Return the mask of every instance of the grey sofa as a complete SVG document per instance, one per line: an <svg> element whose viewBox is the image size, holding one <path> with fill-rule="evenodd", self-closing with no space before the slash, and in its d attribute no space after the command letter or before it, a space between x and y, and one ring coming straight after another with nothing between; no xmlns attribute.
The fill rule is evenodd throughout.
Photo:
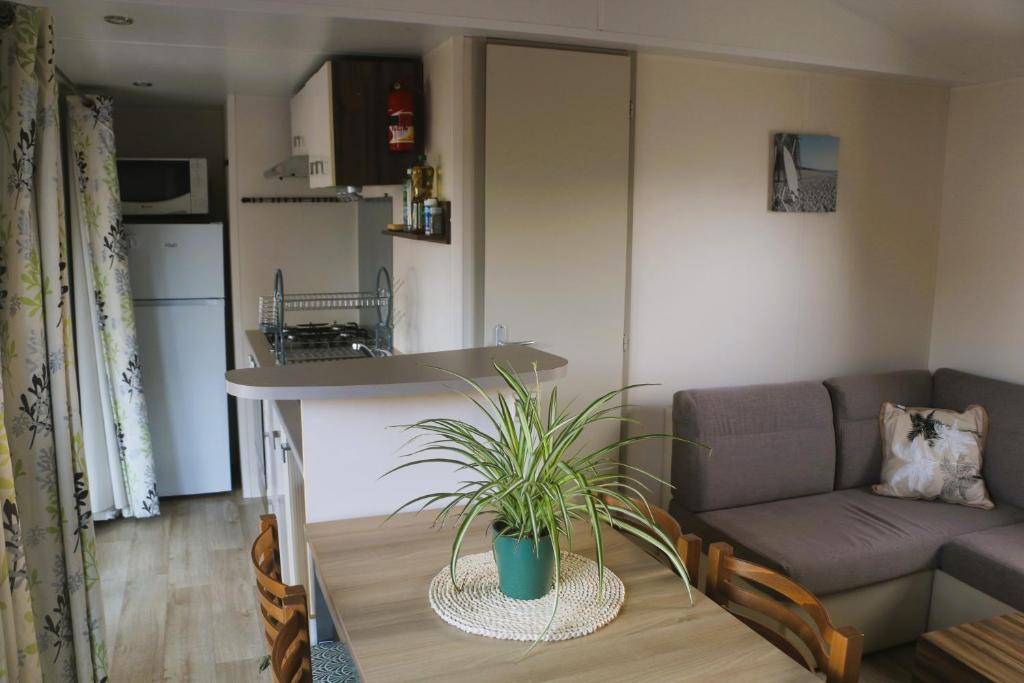
<svg viewBox="0 0 1024 683"><path fill-rule="evenodd" d="M787 384L679 391L674 397L674 431L712 446L713 455L677 442L672 465L673 498L669 507L686 531L699 534L707 542L723 540L735 545L738 554L781 570L826 600L865 633L869 650L909 640L928 628L935 570L995 599L994 604L1024 611L1024 387L943 368L935 373L910 371ZM870 493L869 487L878 481L882 458L878 419L881 404L886 400L908 405L963 409L972 402L985 406L991 417L982 473L997 507L986 511L942 503L885 498Z"/></svg>

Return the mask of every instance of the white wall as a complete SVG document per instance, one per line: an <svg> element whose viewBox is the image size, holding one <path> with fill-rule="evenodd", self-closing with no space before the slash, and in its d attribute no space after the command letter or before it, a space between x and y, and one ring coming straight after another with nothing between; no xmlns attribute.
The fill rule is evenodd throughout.
<svg viewBox="0 0 1024 683"><path fill-rule="evenodd" d="M396 239L393 252L394 274L397 287L395 307L395 348L407 354L458 348L461 337L453 335L453 325L462 308L456 309L453 299L453 247L448 245ZM455 64L455 39L451 39L424 56L424 80L427 127L423 132L427 142L425 150L429 164L435 167L440 196L449 197L449 167L454 165L454 132L453 128Z"/></svg>
<svg viewBox="0 0 1024 683"><path fill-rule="evenodd" d="M332 196L333 190L310 190L306 179L264 179L263 171L289 156L289 100L285 98L230 95L228 102L229 171L232 269L236 348L245 350L244 331L257 327L258 296L272 293L274 273L278 267L284 271L285 292L352 291L358 290L357 231L357 203L263 204L243 204L240 198L248 196ZM346 315L327 311L318 318L326 320ZM244 367L246 358L239 352L238 364Z"/></svg>
<svg viewBox="0 0 1024 683"><path fill-rule="evenodd" d="M628 364L628 381L661 383L630 396L647 431L670 429L671 394L685 388L816 379L847 373L928 366L947 102L946 89L809 72L715 63L664 56L639 55L637 79L634 210ZM835 214L786 214L767 211L771 133L781 131L814 132L840 136L838 210ZM630 448L627 460L668 478L666 447Z"/></svg>
<svg viewBox="0 0 1024 683"><path fill-rule="evenodd" d="M930 363L933 368L950 367L1016 382L1024 382L1024 267L1024 232L1021 218L1024 213L1024 79L979 86L957 88L952 91L949 116L937 286Z"/></svg>
<svg viewBox="0 0 1024 683"><path fill-rule="evenodd" d="M290 115L288 98L229 95L226 110L227 126L229 243L236 367L248 367L248 346L243 333L258 326L258 296L272 294L275 269L283 269L285 292L350 291L358 289L357 205L328 203L308 204L242 204L241 199L247 196L330 196L331 190L310 190L306 179L264 179L263 171L289 156ZM238 401L239 436L243 494L248 497L262 495L259 486L261 471L259 413L256 401ZM294 322L356 319L353 313L332 311L289 317Z"/></svg>
<svg viewBox="0 0 1024 683"><path fill-rule="evenodd" d="M426 151L428 162L436 168L439 196L452 202L451 245L395 239L393 258L396 288L395 317L395 348L404 353L416 353L460 348L476 342L479 244L475 237L480 226L476 196L480 160L474 140L479 136L478 117L482 103L481 73L478 67L482 56L478 41L457 35L424 56L424 73L427 116Z"/></svg>

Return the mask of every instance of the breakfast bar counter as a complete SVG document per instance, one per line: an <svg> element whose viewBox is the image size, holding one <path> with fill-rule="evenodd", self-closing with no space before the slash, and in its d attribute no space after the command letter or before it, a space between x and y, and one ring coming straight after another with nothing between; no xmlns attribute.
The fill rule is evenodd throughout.
<svg viewBox="0 0 1024 683"><path fill-rule="evenodd" d="M428 394L444 391L458 381L450 372L471 378L485 388L495 387L502 381L494 368L495 363L532 376L535 364L540 381L554 379L564 374L567 360L522 344L497 347L483 347L428 353L261 367L232 370L227 373L227 392L239 398L266 400L321 400L392 396L399 397Z"/></svg>
<svg viewBox="0 0 1024 683"><path fill-rule="evenodd" d="M226 376L226 392L239 398L258 401L262 404L265 484L269 505L278 517L283 569L287 581L303 584L317 594L304 533L304 524L388 514L422 493L459 486L460 474L453 465L431 465L387 473L404 462L416 443L409 443L413 433L401 427L432 418L461 419L482 429L492 426L476 406L457 391L470 388L451 372L471 379L490 395L505 385L494 364L511 369L529 382L554 380L566 374L567 360L525 345L512 345L437 352L277 365L265 335L253 330L246 334L254 367L229 371ZM323 604L318 598L311 605L314 617ZM320 621L322 638L330 619Z"/></svg>
<svg viewBox="0 0 1024 683"><path fill-rule="evenodd" d="M399 427L435 417L464 420L485 429L489 422L477 407L458 392L469 387L451 372L471 379L488 393L505 385L494 365L509 368L530 382L554 380L566 374L567 360L529 346L515 345L320 362L275 365L263 335L254 331L248 338L260 367L231 370L226 375L227 392L237 397L275 403L293 443L300 441L304 517L309 523L389 513L408 500L437 487L457 485L458 474L451 466L427 466L414 471L404 470L385 476L388 471L408 460L410 433Z"/></svg>

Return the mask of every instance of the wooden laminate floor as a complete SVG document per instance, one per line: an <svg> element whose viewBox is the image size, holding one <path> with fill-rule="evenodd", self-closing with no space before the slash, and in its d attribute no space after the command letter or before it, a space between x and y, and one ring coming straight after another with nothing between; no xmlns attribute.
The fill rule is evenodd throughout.
<svg viewBox="0 0 1024 683"><path fill-rule="evenodd" d="M259 626L249 548L259 529L259 516L265 508L261 500L245 500L237 493L162 500L162 516L146 520L119 520L97 523L98 550L112 682L174 681L179 682L237 682L270 681L269 672L258 673L258 663L266 652ZM913 652L911 645L869 655L862 664L861 683L910 683Z"/></svg>
<svg viewBox="0 0 1024 683"><path fill-rule="evenodd" d="M259 529L259 516L265 509L261 500L245 500L237 493L161 500L162 516L144 520L125 519L97 523L98 553L106 624L111 682L179 681L270 681L269 672L258 673L258 662L266 652L259 626L249 548Z"/></svg>

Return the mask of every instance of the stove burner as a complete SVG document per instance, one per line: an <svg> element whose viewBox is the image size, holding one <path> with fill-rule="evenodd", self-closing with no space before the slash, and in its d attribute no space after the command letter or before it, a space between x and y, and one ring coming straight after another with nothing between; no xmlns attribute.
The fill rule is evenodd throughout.
<svg viewBox="0 0 1024 683"><path fill-rule="evenodd" d="M354 322L342 323L309 323L286 326L282 330L286 355L289 362L305 362L366 357L364 352L351 349L354 343L372 344L373 336L371 332ZM267 337L273 350L275 346L274 334L268 332Z"/></svg>

